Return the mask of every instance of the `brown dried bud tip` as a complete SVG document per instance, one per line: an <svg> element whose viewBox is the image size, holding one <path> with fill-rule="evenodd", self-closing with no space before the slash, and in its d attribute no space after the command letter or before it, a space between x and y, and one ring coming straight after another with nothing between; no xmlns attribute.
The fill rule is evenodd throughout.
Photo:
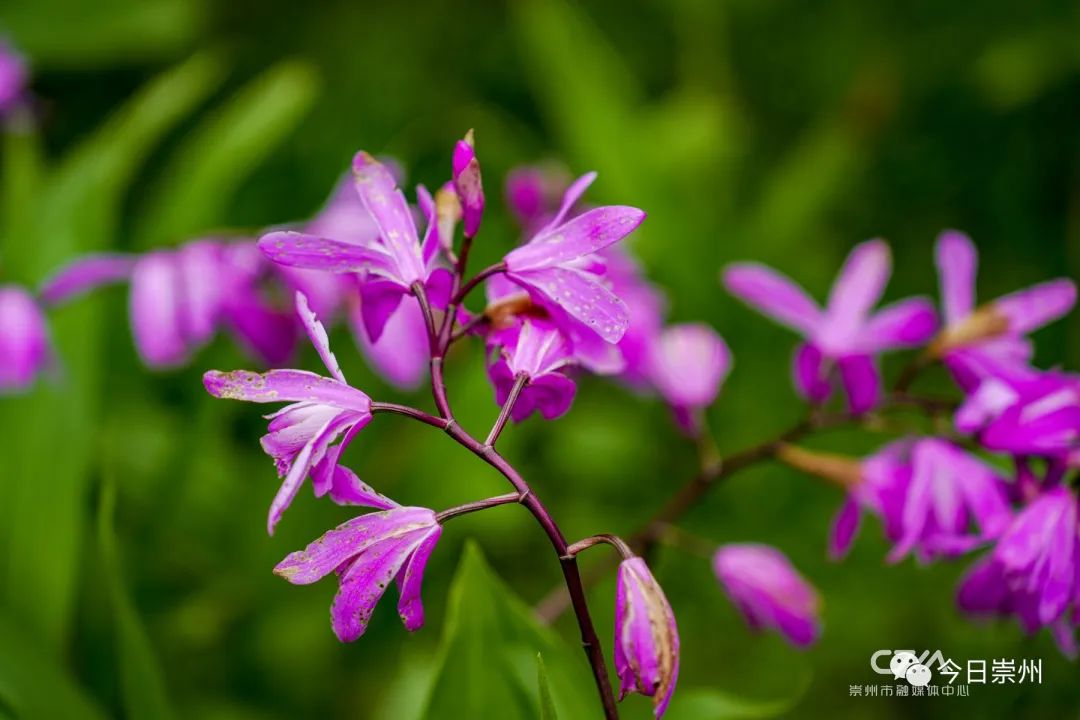
<svg viewBox="0 0 1080 720"><path fill-rule="evenodd" d="M994 305L990 304L978 308L962 321L945 327L931 343L927 352L931 357L939 358L949 351L1002 335L1008 331L1009 322L1007 317L998 311Z"/></svg>
<svg viewBox="0 0 1080 720"><path fill-rule="evenodd" d="M830 481L846 489L854 486L861 481L862 469L859 461L849 456L825 452L813 451L783 443L777 450L777 458L792 467Z"/></svg>
<svg viewBox="0 0 1080 720"><path fill-rule="evenodd" d="M511 326L518 315L531 315L544 312L539 308L534 306L528 294L522 293L505 297L489 305L484 312L492 326L498 329L503 329Z"/></svg>

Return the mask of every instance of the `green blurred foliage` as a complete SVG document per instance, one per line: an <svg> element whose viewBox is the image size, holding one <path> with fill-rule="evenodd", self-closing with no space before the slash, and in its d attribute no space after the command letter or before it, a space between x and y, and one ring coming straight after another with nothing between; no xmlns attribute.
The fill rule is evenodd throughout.
<svg viewBox="0 0 1080 720"><path fill-rule="evenodd" d="M852 243L879 234L893 243L896 267L888 298L935 291L930 245L943 226L967 229L981 248L980 294L986 298L1053 275L1076 275L1080 259L1080 13L1074 3L985 1L973 4L675 0L643 2L544 0L480 3L261 2L11 0L0 7L0 26L33 60L38 131L7 134L0 161L0 279L35 284L60 263L89 250L146 248L212 232L293 221L314 213L357 148L399 157L413 180L435 187L447 177L451 141L475 126L490 201L476 264L497 259L517 238L500 199L499 180L513 165L555 158L576 172L600 171L591 199L640 205L650 216L633 241L651 276L665 287L673 320L707 320L722 332L735 353L735 369L710 419L722 451L731 451L774 434L802 413L787 378L792 337L723 295L716 278L723 262L751 258L773 263L821 296ZM273 539L264 534L265 511L278 483L256 441L264 426L257 409L205 398L200 371L249 365L226 339L206 350L188 370L153 374L140 367L131 345L122 290L108 290L51 314L61 364L54 377L29 396L0 400L0 717L414 717L472 698L450 674L496 657L494 646L515 637L507 664L488 664L525 715L542 712L535 654L541 650L559 717L592 717L569 685L588 681L569 617L555 624L565 648L500 588L535 602L559 581L558 564L528 514L513 506L454 521L434 555L425 584L428 626L409 637L389 606L379 608L364 639L345 647L335 641L326 618L333 582L295 589L268 572L280 558L350 516L350 511L301 494ZM715 541L758 540L782 548L825 595L825 637L802 654L774 636L752 636L720 592L704 559L661 550L655 566L684 630L682 671L672 717L975 717L1042 718L1076 714L1075 670L1043 635L1026 639L1013 624L970 624L953 609L953 587L965 564L885 567L879 529L869 521L850 559L827 563L823 542L838 494L771 463L741 474L714 492L684 520L686 529ZM528 421L499 442L553 509L568 535L632 531L694 471L694 453L656 401L587 379L571 414L556 424ZM500 477L431 430L388 417L372 424L348 452L347 463L376 488L403 502L440 507L504 491ZM970 698L849 699L848 685L877 682L867 663L874 649L937 648L955 658L1042 657L1045 676L1040 686L974 686ZM496 415L477 347L452 355L447 377L460 421L481 433ZM1039 363L1077 365L1080 337L1071 319L1038 335ZM379 398L403 399L369 372L340 329L331 339L350 379ZM614 582L610 576L589 591L601 636L610 648ZM872 450L882 437L846 430L817 439L816 446L854 453ZM633 696L623 704L627 717L649 717L649 700ZM495 572L462 544L475 539ZM926 388L947 392L943 376L930 376Z"/></svg>

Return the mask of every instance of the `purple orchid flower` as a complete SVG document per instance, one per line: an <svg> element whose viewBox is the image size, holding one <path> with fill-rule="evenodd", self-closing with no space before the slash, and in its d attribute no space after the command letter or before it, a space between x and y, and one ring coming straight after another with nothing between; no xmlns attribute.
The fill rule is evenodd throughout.
<svg viewBox="0 0 1080 720"><path fill-rule="evenodd" d="M654 717L660 718L666 710L675 687L679 670L679 636L673 612L662 590L642 558L630 557L621 562L618 570L615 621L615 643L614 656L616 671L620 680L620 700L630 693L635 692L653 698Z"/></svg>
<svg viewBox="0 0 1080 720"><path fill-rule="evenodd" d="M617 344L623 366L618 378L632 388L645 389L651 385L653 370L653 351L660 339L666 307L666 301L661 291L646 279L638 264L623 247L611 246L600 252L600 256L605 267L605 276L610 283L612 291L625 303L628 311L629 323L626 331Z"/></svg>
<svg viewBox="0 0 1080 720"><path fill-rule="evenodd" d="M617 343L628 329L629 317L626 305L604 284L603 265L596 253L621 240L635 230L645 218L645 213L637 208L622 206L608 206L591 209L568 220L567 214L595 178L594 172L576 181L567 191L560 209L553 219L525 244L508 253L504 258L505 274L513 282L526 290L535 301L545 306L556 321L611 344Z"/></svg>
<svg viewBox="0 0 1080 720"><path fill-rule="evenodd" d="M292 353L295 343L295 322L290 314L276 309L264 298L260 284L268 266L252 243L197 240L173 250L158 250L139 256L115 254L86 256L63 268L41 287L41 297L47 304L60 304L99 286L122 281L130 281L130 316L136 347L143 361L150 367L167 368L183 364L221 328L226 327L253 354L270 366L284 362Z"/></svg>
<svg viewBox="0 0 1080 720"><path fill-rule="evenodd" d="M932 346L932 352L941 357L961 387L970 392L985 377L1001 366L1023 367L1031 360L1033 349L1027 334L1067 314L1076 302L1076 286L1072 281L1064 278L1046 282L1003 296L980 307L975 308L975 287L978 253L972 241L962 233L950 230L940 234L936 242L935 257L941 285L942 305L945 326Z"/></svg>
<svg viewBox="0 0 1080 720"><path fill-rule="evenodd" d="M462 209L463 231L467 238L475 237L479 229L485 204L481 178L480 166L475 152L473 131L469 130L464 139L456 144L452 158L453 184Z"/></svg>
<svg viewBox="0 0 1080 720"><path fill-rule="evenodd" d="M732 364L731 353L723 339L709 326L702 324L671 325L661 333L653 350L651 365L651 379L658 391L671 406L680 427L693 436L697 431L699 426L698 414L714 402Z"/></svg>
<svg viewBox="0 0 1080 720"><path fill-rule="evenodd" d="M421 585L427 563L442 533L434 511L419 507L403 507L380 495L372 493L365 504L383 510L355 518L328 532L301 551L291 553L273 571L293 584L311 584L334 572L338 573L340 586L331 608L332 629L342 642L352 642L363 635L376 605L392 581L397 580L400 597L397 610L407 630L415 631L424 624L424 612L421 600Z"/></svg>
<svg viewBox="0 0 1080 720"><path fill-rule="evenodd" d="M1014 615L1029 634L1042 627L1049 627L1063 652L1070 657L1076 657L1078 649L1073 627L1080 611L1080 558L1077 498L1068 487L1058 486L1045 492L1022 510L999 540L992 553L972 567L959 586L957 600L961 609L972 615Z"/></svg>
<svg viewBox="0 0 1080 720"><path fill-rule="evenodd" d="M562 165L552 162L539 165L524 166L513 169L507 176L505 183L505 194L507 205L527 237L535 235L544 225L548 224L558 209L563 195L574 179Z"/></svg>
<svg viewBox="0 0 1080 720"><path fill-rule="evenodd" d="M413 292L414 285L422 285L435 305L444 308L448 300L451 278L450 273L439 265L440 242L436 223L430 215L424 239L421 243L411 209L389 169L365 152L359 152L353 162L355 188L366 210L374 220L379 232L377 240L357 243L300 232L280 231L264 235L259 241L259 247L270 259L282 265L341 273L359 274L362 318L371 342L378 342L390 317L399 307L404 296ZM433 203L425 202L432 210Z"/></svg>
<svg viewBox="0 0 1080 720"><path fill-rule="evenodd" d="M891 252L884 240L872 240L857 245L849 255L831 291L827 307L823 310L794 282L770 268L754 263L736 263L725 268L723 281L729 292L774 320L801 333L807 341L797 349L794 364L795 385L802 395L815 404L825 402L834 390L829 374L835 364L852 413L862 413L876 406L880 393L880 381L874 355L885 351L916 346L928 340L935 330L936 318L931 302L923 298L910 298L896 302L871 314L872 309L881 297L891 272Z"/></svg>
<svg viewBox="0 0 1080 720"><path fill-rule="evenodd" d="M888 556L889 562L897 562L913 550L922 563L941 557L955 557L1001 535L1011 520L1005 481L994 469L947 441L927 437L899 440L886 446L860 463L857 481L848 484L849 497L837 517L830 538L830 556L837 560L848 552L858 530L860 509L868 510L881 519L886 537L895 544ZM978 532L971 532L972 523L977 526Z"/></svg>
<svg viewBox="0 0 1080 720"><path fill-rule="evenodd" d="M723 545L717 550L713 559L715 573L728 595L753 629L768 627L776 630L798 647L805 647L814 643L821 634L820 598L817 592L798 572L783 553L767 545L747 543Z"/></svg>
<svg viewBox="0 0 1080 720"><path fill-rule="evenodd" d="M491 334L488 341L495 344L494 359L489 368L489 375L496 391L496 401L500 406L506 403L517 378L524 377L526 381L511 411L511 418L517 422L522 421L537 410L546 420L552 420L566 413L572 404L576 390L574 382L563 373L573 360L567 341L559 329L549 320L528 318L513 327Z"/></svg>
<svg viewBox="0 0 1080 720"><path fill-rule="evenodd" d="M24 99L29 76L29 72L24 58L14 50L10 44L0 39L0 117L5 116L21 104Z"/></svg>
<svg viewBox="0 0 1080 720"><path fill-rule="evenodd" d="M270 507L267 531L272 534L283 513L295 497L305 477L310 475L316 497L327 494L338 504L365 504L366 488L352 472L338 464L339 456L356 435L371 419L371 400L366 394L348 385L330 348L325 330L308 307L303 295L297 294L297 311L314 346L331 376L325 377L303 370L272 370L262 374L245 371L228 372L210 371L204 375L204 384L208 392L215 397L262 403L290 402L286 407L269 416L269 431L261 440L262 448L274 459L279 474L284 480ZM342 435L339 445L332 445Z"/></svg>
<svg viewBox="0 0 1080 720"><path fill-rule="evenodd" d="M1059 372L1040 372L1018 367L1013 371L984 379L957 410L954 423L961 432L977 432L980 443L989 449L1020 455L1036 455L1065 460L1080 449L1080 380L1077 376Z"/></svg>
<svg viewBox="0 0 1080 720"><path fill-rule="evenodd" d="M33 383L37 376L51 364L52 356L45 317L37 302L29 292L15 285L0 286L0 392L25 390Z"/></svg>

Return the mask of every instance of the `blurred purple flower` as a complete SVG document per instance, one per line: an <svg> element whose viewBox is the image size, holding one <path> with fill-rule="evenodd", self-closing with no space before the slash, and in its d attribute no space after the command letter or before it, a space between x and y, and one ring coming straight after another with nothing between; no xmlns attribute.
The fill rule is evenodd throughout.
<svg viewBox="0 0 1080 720"><path fill-rule="evenodd" d="M891 252L883 240L872 240L857 245L849 255L831 291L827 307L823 310L794 282L768 267L755 263L739 263L728 265L722 278L729 292L778 322L799 332L808 341L798 348L794 362L795 383L802 395L815 404L824 402L834 390L830 374L835 363L852 413L862 413L874 407L879 399L880 381L874 357L880 352L919 345L929 339L937 322L931 302L921 297L901 300L871 314L872 309L881 297L891 272Z"/></svg>
<svg viewBox="0 0 1080 720"><path fill-rule="evenodd" d="M156 250L140 256L116 255L86 255L63 268L44 284L40 293L45 303L58 304L99 286L126 280L130 282L130 317L136 347L145 364L155 368L175 367L184 363L222 327L226 327L253 354L268 365L283 363L291 354L295 344L295 323L291 314L277 309L264 297L261 285L269 268L252 243L244 242L227 243L214 240L196 240L172 250Z"/></svg>
<svg viewBox="0 0 1080 720"><path fill-rule="evenodd" d="M419 507L402 507L382 496L375 495L368 504L384 510L354 518L312 542L305 550L292 553L274 568L274 572L294 584L311 584L333 572L338 573L340 586L331 608L332 628L341 642L351 642L363 635L376 605L391 582L396 579L399 590L398 613L409 632L419 629L424 624L424 612L421 600L421 586L426 565L443 531L434 511Z"/></svg>
<svg viewBox="0 0 1080 720"><path fill-rule="evenodd" d="M489 375L496 391L496 401L500 406L505 404L518 377L526 377L526 383L514 405L510 416L519 423L537 410L548 421L567 413L577 391L574 382L564 374L564 370L573 360L565 337L551 321L537 318L527 318L513 327L489 334L489 342L495 345L493 361L489 368Z"/></svg>
<svg viewBox="0 0 1080 720"><path fill-rule="evenodd" d="M977 432L979 440L988 449L1022 455L1037 455L1063 459L1080 450L1080 377L1060 372L1039 372L1021 368L1015 371L1000 374L983 380L958 409L955 418L957 428L963 432Z"/></svg>
<svg viewBox="0 0 1080 720"><path fill-rule="evenodd" d="M709 326L702 324L680 324L665 328L657 339L652 351L650 376L656 388L673 409L680 426L689 433L695 434L698 424L696 414L714 402L732 364L731 353L723 339Z"/></svg>
<svg viewBox="0 0 1080 720"><path fill-rule="evenodd" d="M525 244L508 253L504 259L507 277L526 290L539 303L546 306L555 321L596 335L607 343L618 343L628 328L629 318L626 306L607 286L603 273L603 264L595 253L621 240L635 230L645 218L645 213L637 208L622 206L606 206L589 210L568 220L566 215L596 176L593 172L576 181L567 191L560 209L553 219Z"/></svg>
<svg viewBox="0 0 1080 720"><path fill-rule="evenodd" d="M941 356L961 387L970 391L997 366L1024 366L1031 360L1033 348L1026 334L1067 314L1076 302L1076 285L1069 279L1058 279L1042 283L1008 294L977 308L975 304L975 287L978 256L975 246L965 234L950 230L942 233L937 239L935 257L940 280L944 326L932 346L932 351Z"/></svg>
<svg viewBox="0 0 1080 720"><path fill-rule="evenodd" d="M0 392L25 390L33 383L37 376L49 366L52 360L46 320L37 302L30 293L14 285L0 286Z"/></svg>
<svg viewBox="0 0 1080 720"><path fill-rule="evenodd" d="M766 627L777 630L796 646L803 647L813 644L821 634L820 598L817 592L798 572L783 553L767 545L747 543L722 545L716 552L713 559L715 573L729 596L751 627L756 630Z"/></svg>
<svg viewBox="0 0 1080 720"><path fill-rule="evenodd" d="M464 139L456 144L452 159L453 184L462 209L463 230L466 237L471 238L477 234L481 222L485 203L479 162L475 153L473 131L469 130Z"/></svg>
<svg viewBox="0 0 1080 720"><path fill-rule="evenodd" d="M888 556L889 562L897 562L914 550L920 561L927 562L940 557L956 557L1000 535L1011 520L1005 481L994 469L947 441L928 437L895 441L862 461L858 480L849 486L850 495L835 521L830 540L830 555L835 559L842 557L850 547L858 528L860 507L880 517L886 536L894 545Z"/></svg>
<svg viewBox="0 0 1080 720"><path fill-rule="evenodd" d="M440 241L432 203L426 202L429 214L424 240L420 241L412 211L389 169L364 152L359 152L353 162L355 188L364 206L378 228L378 238L354 238L357 242L292 231L279 231L266 234L259 241L259 248L274 262L293 267L359 275L362 318L371 342L378 341L390 317L399 307L404 296L413 292L414 284L423 285L435 306L444 307L448 299L451 276L439 263Z"/></svg>
<svg viewBox="0 0 1080 720"><path fill-rule="evenodd" d="M1080 611L1080 559L1077 499L1070 488L1058 486L1041 495L1022 510L999 540L992 553L971 568L959 586L957 600L961 609L973 615L1015 615L1027 632L1031 633L1042 627L1049 627L1063 652L1070 657L1076 657L1078 649L1073 629Z"/></svg>
<svg viewBox="0 0 1080 720"><path fill-rule="evenodd" d="M554 162L538 165L515 168L508 174L505 184L505 190L507 205L527 237L531 237L542 227L548 223L558 208L563 194L571 183L573 177L561 166Z"/></svg>
<svg viewBox="0 0 1080 720"><path fill-rule="evenodd" d="M623 361L623 366L619 378L634 388L646 388L650 384L653 367L653 350L660 338L665 310L665 300L661 292L645 278L639 266L626 250L618 246L612 246L600 252L605 268L605 276L610 283L612 291L626 304L629 320L627 329L617 346Z"/></svg>
<svg viewBox="0 0 1080 720"><path fill-rule="evenodd" d="M24 58L9 44L0 38L0 117L8 114L24 100L29 73Z"/></svg>
<svg viewBox="0 0 1080 720"><path fill-rule="evenodd" d="M662 590L642 558L630 557L622 561L618 569L615 620L615 668L620 681L620 700L630 693L635 692L653 698L654 716L659 719L666 710L677 681L679 666L680 642L674 614Z"/></svg>
<svg viewBox="0 0 1080 720"><path fill-rule="evenodd" d="M367 489L351 471L338 464L340 454L371 418L371 400L366 394L348 385L329 346L325 330L308 307L303 295L297 294L297 311L314 346L330 374L328 378L301 370L272 370L262 374L245 371L224 372L210 371L204 374L204 384L208 392L215 397L262 403L290 402L286 407L269 416L269 431L261 440L262 447L275 461L279 476L284 480L270 507L267 531L272 534L285 509L290 505L305 478L310 474L315 495L320 497L328 493L333 500L341 504L365 504ZM332 445L341 435L345 435L337 446Z"/></svg>

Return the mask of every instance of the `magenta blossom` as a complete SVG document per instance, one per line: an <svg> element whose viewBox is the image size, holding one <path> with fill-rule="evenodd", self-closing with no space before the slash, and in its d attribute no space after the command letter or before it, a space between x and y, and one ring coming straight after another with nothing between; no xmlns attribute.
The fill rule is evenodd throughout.
<svg viewBox="0 0 1080 720"><path fill-rule="evenodd" d="M0 286L0 392L24 390L32 384L38 375L50 365L52 357L45 318L39 305L28 292L14 285Z"/></svg>
<svg viewBox="0 0 1080 720"><path fill-rule="evenodd" d="M545 164L515 168L507 176L505 183L506 204L527 236L531 237L552 218L559 206L563 195L573 179L567 170L557 163L550 162Z"/></svg>
<svg viewBox="0 0 1080 720"><path fill-rule="evenodd" d="M653 352L660 338L666 306L666 302L662 292L647 280L636 262L625 249L619 246L611 246L600 253L605 269L605 276L610 283L612 291L626 304L629 320L627 330L618 343L617 347L624 365L618 377L632 388L646 388L650 384L653 370Z"/></svg>
<svg viewBox="0 0 1080 720"><path fill-rule="evenodd" d="M1024 366L1031 360L1033 349L1027 334L1067 314L1076 302L1076 285L1069 279L1059 279L1046 282L1003 296L980 307L975 308L975 285L978 256L975 246L967 236L957 231L945 231L937 239L935 257L940 279L944 327L934 344L934 351L941 356L961 387L970 391L996 366Z"/></svg>
<svg viewBox="0 0 1080 720"><path fill-rule="evenodd" d="M424 612L421 600L422 579L429 558L442 533L434 511L419 507L403 507L382 496L372 493L365 504L383 510L355 518L328 532L301 551L292 553L274 568L274 572L294 584L311 584L334 572L338 573L340 586L331 608L331 619L334 632L342 642L352 642L363 635L376 605L395 578L399 589L398 613L409 632L419 629L424 624Z"/></svg>
<svg viewBox="0 0 1080 720"><path fill-rule="evenodd" d="M1038 455L1062 459L1080 450L1080 377L1059 372L1041 372L1022 369L1018 372L1004 373L983 380L958 409L955 418L957 428L963 432L977 432L980 442L989 449L1021 455Z"/></svg>
<svg viewBox="0 0 1080 720"><path fill-rule="evenodd" d="M805 647L815 642L821 633L820 598L817 592L797 571L783 553L767 545L747 543L723 545L717 550L713 559L715 574L731 599L753 629L768 627L777 630L796 646Z"/></svg>
<svg viewBox="0 0 1080 720"><path fill-rule="evenodd" d="M936 321L932 304L924 298L904 299L872 313L872 309L881 297L891 272L891 252L883 240L872 240L857 245L849 255L832 289L824 311L793 281L769 268L755 263L737 263L726 267L722 279L729 292L778 322L800 332L806 340L797 350L794 362L795 383L802 395L815 404L824 402L833 392L832 369L837 369L852 413L866 412L877 404L880 393L880 380L874 357L880 352L919 345L932 337Z"/></svg>
<svg viewBox="0 0 1080 720"><path fill-rule="evenodd" d="M1080 558L1077 498L1068 487L1058 486L1041 495L1019 513L988 557L974 565L962 581L958 591L958 605L966 612L977 615L1015 615L1025 630L1031 634L1041 627L1050 627L1062 651L1070 657L1076 657L1078 649L1073 628L1080 612Z"/></svg>
<svg viewBox="0 0 1080 720"><path fill-rule="evenodd" d="M662 590L642 558L630 557L621 562L618 570L615 621L615 666L620 682L620 700L630 693L635 692L653 698L654 716L659 719L665 712L676 684L679 668L679 636L673 612Z"/></svg>
<svg viewBox="0 0 1080 720"><path fill-rule="evenodd" d="M849 485L849 498L836 519L830 541L830 555L836 559L846 554L858 530L860 507L881 517L886 536L894 545L888 556L889 562L897 562L913 550L923 563L939 557L955 557L999 536L1011 520L1004 479L992 468L947 441L928 437L891 443L860 463L858 478Z"/></svg>
<svg viewBox="0 0 1080 720"><path fill-rule="evenodd" d="M305 478L310 475L316 496L328 495L339 504L361 504L363 486L352 472L338 464L339 455L371 418L371 400L366 394L348 385L329 346L324 328L310 311L303 295L297 294L297 310L312 342L330 374L328 378L301 370L272 370L262 374L245 371L229 372L209 371L204 376L204 384L208 392L215 397L262 403L290 402L286 407L269 416L269 432L260 440L264 449L274 459L279 474L284 480L270 507L267 530L272 534L285 509L290 505ZM332 445L341 435L345 436L337 446Z"/></svg>
<svg viewBox="0 0 1080 720"><path fill-rule="evenodd" d="M129 311L136 347L143 361L151 367L164 368L183 364L221 328L227 329L254 355L270 366L284 362L292 353L295 343L295 322L291 315L274 307L265 296L262 285L268 266L252 243L197 240L172 250L156 250L141 256L114 255L89 255L73 262L46 282L41 291L42 300L57 305L98 286L121 281L130 281Z"/></svg>
<svg viewBox="0 0 1080 720"><path fill-rule="evenodd" d="M425 239L421 242L412 212L389 169L364 152L359 152L353 162L356 192L378 228L378 239L358 243L306 233L283 231L266 234L259 240L259 247L270 259L282 265L341 273L356 274L360 276L361 314L370 339L377 343L392 313L398 309L404 296L413 292L415 286L423 286L435 304L441 307L447 303L450 284L450 273L438 263L440 246L437 225L429 215Z"/></svg>
<svg viewBox="0 0 1080 720"><path fill-rule="evenodd" d="M667 327L660 335L653 349L651 364L651 378L656 388L673 409L680 426L692 435L699 425L696 415L713 403L732 365L731 353L723 339L709 326L702 324L684 324Z"/></svg>
<svg viewBox="0 0 1080 720"><path fill-rule="evenodd" d="M574 382L563 373L573 361L567 341L558 328L548 320L527 317L518 325L491 334L488 341L496 343L493 361L489 368L489 374L496 391L496 400L499 405L505 404L518 378L524 378L524 384L511 412L511 417L518 423L537 410L547 420L555 419L568 411L574 399L576 388Z"/></svg>
<svg viewBox="0 0 1080 720"><path fill-rule="evenodd" d="M25 60L6 42L0 39L0 117L8 114L24 100L29 74Z"/></svg>
<svg viewBox="0 0 1080 720"><path fill-rule="evenodd" d="M579 331L594 334L607 343L617 343L626 331L630 320L626 306L607 286L603 277L603 266L596 253L621 240L635 230L645 218L645 213L637 208L622 206L608 206L591 209L566 221L566 215L596 176L590 173L576 181L566 192L562 206L554 218L525 244L508 253L504 259L507 277L525 290L539 303L548 307L551 314L559 323L578 327Z"/></svg>
<svg viewBox="0 0 1080 720"><path fill-rule="evenodd" d="M453 185L462 209L463 230L466 237L471 238L477 234L482 217L485 203L479 163L474 148L473 130L469 130L464 139L456 144L452 157Z"/></svg>

